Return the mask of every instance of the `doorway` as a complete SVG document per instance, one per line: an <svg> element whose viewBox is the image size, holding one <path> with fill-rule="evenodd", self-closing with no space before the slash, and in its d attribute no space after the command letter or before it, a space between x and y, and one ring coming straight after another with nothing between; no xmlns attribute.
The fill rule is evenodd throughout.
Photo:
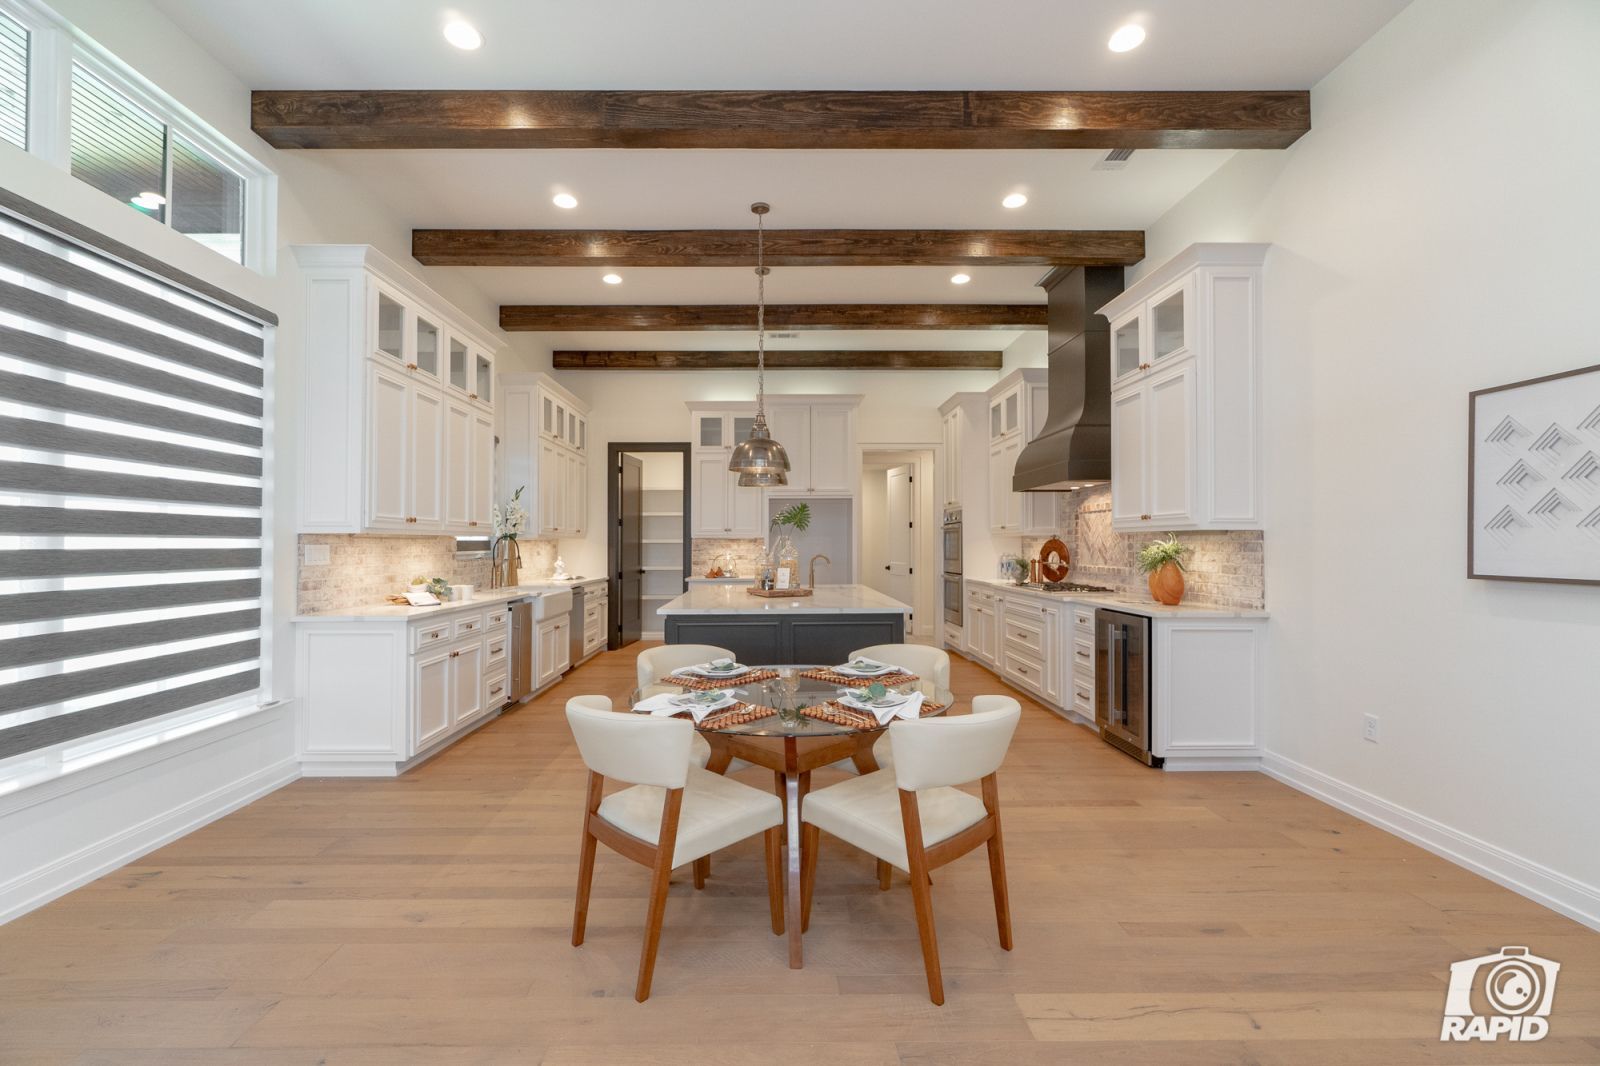
<svg viewBox="0 0 1600 1066"><path fill-rule="evenodd" d="M653 442L608 444L608 562L610 616L608 620L608 648L616 649L640 640L661 639L664 627L655 609L685 591L690 562L690 446L686 443Z"/></svg>
<svg viewBox="0 0 1600 1066"><path fill-rule="evenodd" d="M934 557L937 523L932 511L934 504L932 486L933 452L909 450L862 451L861 580L870 587L913 608L908 634L931 639L934 632L936 594Z"/></svg>

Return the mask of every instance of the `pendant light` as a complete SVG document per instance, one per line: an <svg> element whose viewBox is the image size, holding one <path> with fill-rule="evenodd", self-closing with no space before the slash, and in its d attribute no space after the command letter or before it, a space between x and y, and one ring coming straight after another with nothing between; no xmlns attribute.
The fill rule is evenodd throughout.
<svg viewBox="0 0 1600 1066"><path fill-rule="evenodd" d="M764 215L770 211L770 206L763 202L752 203L750 210L757 216L757 264L755 270L758 280L758 380L757 411L749 438L736 444L729 461L728 469L739 474L737 484L741 487L763 487L787 485L787 472L790 468L790 462L783 446L771 438L764 412L764 290L765 278L771 271L764 265Z"/></svg>

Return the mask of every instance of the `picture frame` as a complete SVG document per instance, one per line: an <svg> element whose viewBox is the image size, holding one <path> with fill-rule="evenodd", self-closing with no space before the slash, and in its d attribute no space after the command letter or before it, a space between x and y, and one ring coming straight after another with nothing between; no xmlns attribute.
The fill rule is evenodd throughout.
<svg viewBox="0 0 1600 1066"><path fill-rule="evenodd" d="M1468 397L1467 578L1600 586L1600 364L1470 392Z"/></svg>

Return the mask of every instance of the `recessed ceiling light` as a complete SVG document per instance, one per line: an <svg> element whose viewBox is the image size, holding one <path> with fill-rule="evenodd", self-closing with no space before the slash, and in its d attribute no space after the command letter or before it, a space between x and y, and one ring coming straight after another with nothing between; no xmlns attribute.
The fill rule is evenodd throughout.
<svg viewBox="0 0 1600 1066"><path fill-rule="evenodd" d="M1004 197L1002 201L1002 206L1009 209L1019 208L1025 205L1028 201L1027 196L1021 193L1013 193Z"/></svg>
<svg viewBox="0 0 1600 1066"><path fill-rule="evenodd" d="M555 195L552 199L553 204L559 208L568 209L576 208L578 204L577 198L571 194L563 192Z"/></svg>
<svg viewBox="0 0 1600 1066"><path fill-rule="evenodd" d="M970 275L963 273L958 273L952 276L950 280L952 284L961 285L967 284L971 280Z"/></svg>
<svg viewBox="0 0 1600 1066"><path fill-rule="evenodd" d="M457 48L463 50L477 50L483 43L483 38L481 34L474 26L462 19L452 19L443 27L443 35L448 42Z"/></svg>
<svg viewBox="0 0 1600 1066"><path fill-rule="evenodd" d="M621 284L623 279L619 274L613 273L608 273L603 276L602 280L607 284L614 285Z"/></svg>
<svg viewBox="0 0 1600 1066"><path fill-rule="evenodd" d="M165 197L152 191L143 191L128 201L134 206L148 210L156 210L167 202Z"/></svg>
<svg viewBox="0 0 1600 1066"><path fill-rule="evenodd" d="M1140 25L1129 23L1121 27L1114 32L1108 41L1108 47L1111 51L1120 53L1129 51L1141 45L1146 38L1146 30Z"/></svg>

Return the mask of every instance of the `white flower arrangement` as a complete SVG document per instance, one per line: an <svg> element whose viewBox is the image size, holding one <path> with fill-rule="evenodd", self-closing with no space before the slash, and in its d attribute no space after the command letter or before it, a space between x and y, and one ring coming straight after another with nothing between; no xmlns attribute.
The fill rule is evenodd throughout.
<svg viewBox="0 0 1600 1066"><path fill-rule="evenodd" d="M503 504L496 503L492 509L492 520L496 538L516 540L519 534L527 528L528 514L519 502L525 487L518 488L509 501Z"/></svg>

